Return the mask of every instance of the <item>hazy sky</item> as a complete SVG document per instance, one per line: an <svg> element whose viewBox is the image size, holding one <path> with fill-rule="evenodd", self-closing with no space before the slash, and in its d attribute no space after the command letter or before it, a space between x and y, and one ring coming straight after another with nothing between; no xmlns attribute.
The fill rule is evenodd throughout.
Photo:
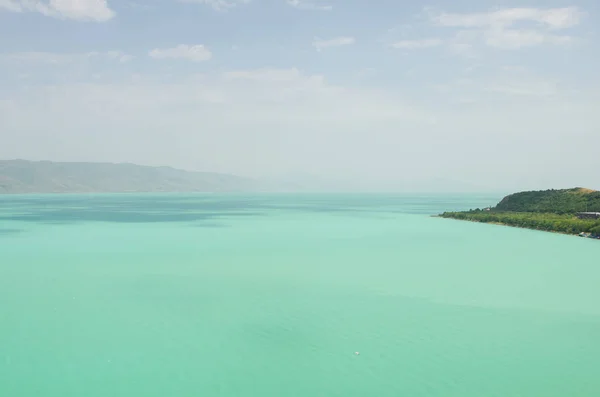
<svg viewBox="0 0 600 397"><path fill-rule="evenodd" d="M600 189L600 4L598 0L565 1L443 0L435 2L379 0L0 0L0 158L22 158L36 160L129 162L260 177L299 177L306 175L352 183L361 188L446 190L453 185L461 189L490 190L583 186Z"/></svg>

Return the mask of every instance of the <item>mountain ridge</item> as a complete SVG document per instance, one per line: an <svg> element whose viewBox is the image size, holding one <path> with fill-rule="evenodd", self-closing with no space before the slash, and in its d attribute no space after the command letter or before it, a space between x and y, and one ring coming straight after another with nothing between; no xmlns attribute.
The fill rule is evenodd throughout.
<svg viewBox="0 0 600 397"><path fill-rule="evenodd" d="M31 161L18 159L16 160L0 160L0 194L53 193L109 193L132 192L239 192L260 190L266 187L255 179L220 173L187 171L167 166L147 166L128 163Z"/></svg>

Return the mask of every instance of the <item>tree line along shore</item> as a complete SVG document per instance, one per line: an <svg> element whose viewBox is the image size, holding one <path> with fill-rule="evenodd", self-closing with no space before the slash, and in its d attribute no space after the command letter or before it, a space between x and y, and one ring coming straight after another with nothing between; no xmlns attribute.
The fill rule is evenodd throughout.
<svg viewBox="0 0 600 397"><path fill-rule="evenodd" d="M504 197L495 207L458 212L444 212L440 217L470 221L506 225L531 229L570 234L578 234L585 237L596 238L600 239L600 191L582 188L574 188L572 189L521 192Z"/></svg>

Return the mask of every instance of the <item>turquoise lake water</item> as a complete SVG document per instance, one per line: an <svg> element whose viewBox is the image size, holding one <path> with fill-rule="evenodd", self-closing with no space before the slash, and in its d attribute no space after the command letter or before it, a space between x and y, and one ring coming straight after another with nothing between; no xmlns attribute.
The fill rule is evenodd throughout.
<svg viewBox="0 0 600 397"><path fill-rule="evenodd" d="M600 243L591 239L429 217L442 211L474 208L495 204L498 196L296 195L64 195L0 196L0 397L274 396L541 397L600 397Z"/></svg>

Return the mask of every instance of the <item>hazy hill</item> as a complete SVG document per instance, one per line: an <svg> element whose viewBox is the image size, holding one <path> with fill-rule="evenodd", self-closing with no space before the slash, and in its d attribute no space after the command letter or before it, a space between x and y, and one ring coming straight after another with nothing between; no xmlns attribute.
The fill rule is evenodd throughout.
<svg viewBox="0 0 600 397"><path fill-rule="evenodd" d="M153 167L128 164L96 163L69 163L44 161L36 162L21 160L0 161L0 193L73 193L98 192L216 192L249 191L265 188L256 181L231 175L201 172L190 172L167 167Z"/></svg>
<svg viewBox="0 0 600 397"><path fill-rule="evenodd" d="M561 213L572 213L580 211L587 211L600 212L600 192L594 190L582 188L575 188L571 189L521 192L510 195L501 200L494 210L499 211L526 212Z"/></svg>

